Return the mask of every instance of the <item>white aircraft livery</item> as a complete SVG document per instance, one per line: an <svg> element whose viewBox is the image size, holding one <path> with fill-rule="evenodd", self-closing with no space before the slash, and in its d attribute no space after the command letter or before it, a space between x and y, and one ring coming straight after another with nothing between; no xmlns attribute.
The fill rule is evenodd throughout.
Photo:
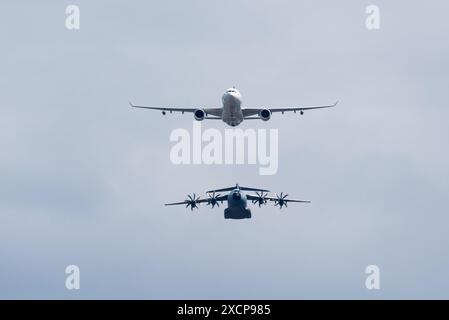
<svg viewBox="0 0 449 320"><path fill-rule="evenodd" d="M234 87L227 90L222 97L222 107L218 108L175 108L169 107L147 106L134 105L130 103L131 107L158 110L160 110L164 116L168 110L168 112L179 112L184 113L186 112L193 113L195 120L200 121L205 120L220 120L233 127L237 126L244 120L251 120L258 119L264 121L268 121L271 117L272 113L279 112L283 113L292 111L293 113L300 112L301 116L305 110L328 108L336 106L338 101L331 105L300 107L265 108L241 108L242 101L240 92Z"/></svg>

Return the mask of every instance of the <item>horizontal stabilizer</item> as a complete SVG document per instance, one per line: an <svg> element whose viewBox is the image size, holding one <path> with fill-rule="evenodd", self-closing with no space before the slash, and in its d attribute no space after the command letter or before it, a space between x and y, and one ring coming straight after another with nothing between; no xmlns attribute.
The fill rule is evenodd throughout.
<svg viewBox="0 0 449 320"><path fill-rule="evenodd" d="M242 187L237 184L236 186L226 188L218 189L207 191L207 193L219 192L226 191L231 191L235 189L238 189L244 191L252 191L267 192L271 192L268 190L263 189L248 187Z"/></svg>

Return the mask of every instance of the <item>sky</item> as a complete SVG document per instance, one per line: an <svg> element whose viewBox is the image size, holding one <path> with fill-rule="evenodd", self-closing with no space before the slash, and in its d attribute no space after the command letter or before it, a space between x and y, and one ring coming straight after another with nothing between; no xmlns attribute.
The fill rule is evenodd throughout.
<svg viewBox="0 0 449 320"><path fill-rule="evenodd" d="M0 299L445 299L449 299L449 214L448 85L449 77L448 2L435 0L424 3L405 1L225 1L135 1L132 5L123 1L77 1L1 2L0 6L0 188ZM275 114L269 122L245 121L239 128L279 129L279 168L275 175L260 176L257 165L174 165L170 160L170 133L179 127L192 131L193 115L166 115L148 110L129 108L128 100L138 104L187 107L220 107L222 92L234 85L242 92L242 107L328 104L340 100L336 109L305 112L305 116ZM237 184L288 192L292 197L312 200L311 204L293 204L281 210L270 205L260 208L252 206L252 220L224 220L223 207L213 209L204 205L193 212L182 207L164 207L165 202L182 201L186 194ZM65 8L72 3L80 7L80 30L67 30ZM74 264L80 267L80 290L67 290L65 267ZM378 265L380 272L380 290L368 290L365 285L367 265ZM366 29L366 6L373 4L380 8L380 30ZM203 128L228 129L221 121L203 122Z"/></svg>

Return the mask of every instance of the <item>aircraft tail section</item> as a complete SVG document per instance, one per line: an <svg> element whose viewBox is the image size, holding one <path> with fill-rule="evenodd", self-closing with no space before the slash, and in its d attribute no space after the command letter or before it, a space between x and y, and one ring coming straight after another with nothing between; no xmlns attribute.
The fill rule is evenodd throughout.
<svg viewBox="0 0 449 320"><path fill-rule="evenodd" d="M271 192L268 190L263 189L248 187L243 187L236 184L236 186L212 190L207 191L207 193L219 192L226 191L231 191L235 189L238 189L244 191L252 191L267 192Z"/></svg>

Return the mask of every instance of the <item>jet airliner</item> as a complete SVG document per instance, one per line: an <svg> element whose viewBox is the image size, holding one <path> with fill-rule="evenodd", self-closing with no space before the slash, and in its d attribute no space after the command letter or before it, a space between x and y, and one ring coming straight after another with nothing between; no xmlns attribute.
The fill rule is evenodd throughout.
<svg viewBox="0 0 449 320"><path fill-rule="evenodd" d="M168 112L193 113L194 119L198 121L207 120L221 120L230 126L234 127L237 126L245 120L251 120L258 119L264 121L270 120L272 113L281 112L282 114L285 112L298 112L302 115L307 110L335 107L338 101L330 105L298 107L291 107L271 108L267 107L263 108L242 108L242 98L240 92L234 87L227 90L222 97L222 107L216 108L203 108L199 107L189 108L181 108L167 107L134 105L130 103L131 107L149 109L162 111L163 116Z"/></svg>

